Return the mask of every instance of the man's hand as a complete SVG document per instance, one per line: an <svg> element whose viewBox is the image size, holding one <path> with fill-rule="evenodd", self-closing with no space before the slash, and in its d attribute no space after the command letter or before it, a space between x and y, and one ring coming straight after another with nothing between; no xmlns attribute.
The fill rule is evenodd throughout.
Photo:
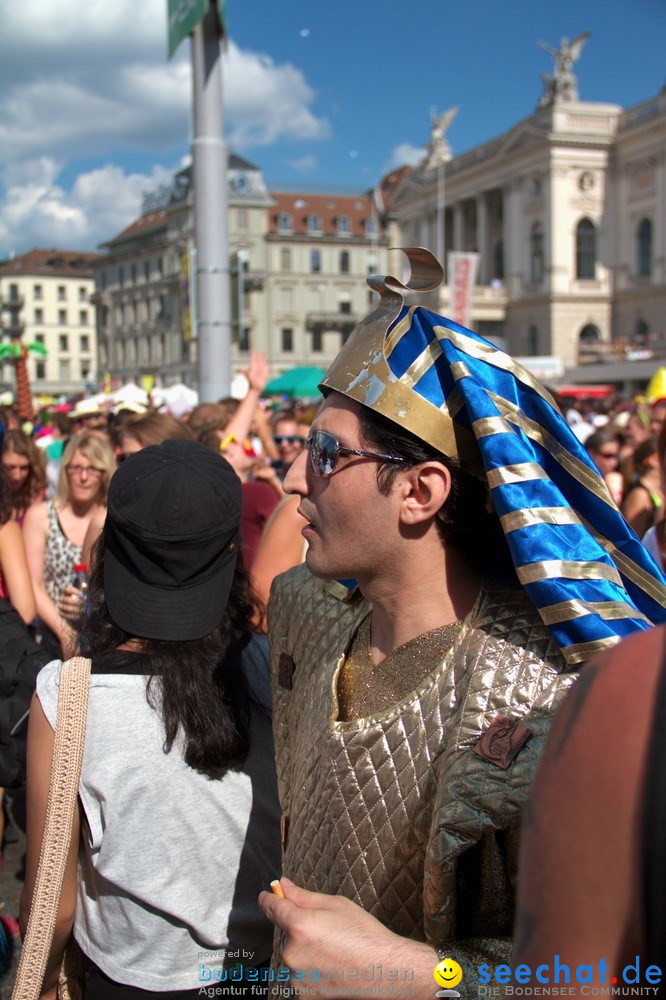
<svg viewBox="0 0 666 1000"><path fill-rule="evenodd" d="M370 986L372 977L379 979L379 965L385 978L387 970L397 970L401 984L413 987L413 997L431 1000L435 987L432 973L439 960L435 950L426 944L412 941L396 935L356 904L344 897L310 892L296 886L287 877L280 880L285 898L281 899L269 892L261 892L259 902L264 913L284 934L282 964L293 970L317 970L321 972L321 982L292 978L291 985L297 988L307 986L309 993L319 987L323 996L336 997L335 986L340 986L340 996L351 996L354 985L358 985L359 995ZM361 972L361 978L349 979L349 972Z"/></svg>

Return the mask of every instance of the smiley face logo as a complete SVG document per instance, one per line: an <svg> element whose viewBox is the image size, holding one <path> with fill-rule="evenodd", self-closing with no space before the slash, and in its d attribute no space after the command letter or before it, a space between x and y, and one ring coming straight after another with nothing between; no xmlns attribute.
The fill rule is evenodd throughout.
<svg viewBox="0 0 666 1000"><path fill-rule="evenodd" d="M433 974L435 980L437 984L445 988L452 988L459 984L463 975L461 966L454 960L450 958L444 958L435 968Z"/></svg>

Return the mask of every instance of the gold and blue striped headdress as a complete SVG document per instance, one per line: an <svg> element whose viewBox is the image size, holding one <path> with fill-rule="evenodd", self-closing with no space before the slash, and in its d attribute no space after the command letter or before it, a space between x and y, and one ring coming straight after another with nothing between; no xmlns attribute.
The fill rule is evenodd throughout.
<svg viewBox="0 0 666 1000"><path fill-rule="evenodd" d="M459 457L466 469L486 480L492 504L499 516L518 577L557 642L568 665L577 664L633 632L666 620L666 581L649 554L619 512L597 468L560 413L550 394L525 368L477 334L420 306L404 307L404 292L431 291L439 285L444 273L427 249L405 249L413 271L407 286L393 277L370 276L367 283L382 297L377 309L358 325L325 376L321 388L336 390L390 419L442 453Z"/></svg>

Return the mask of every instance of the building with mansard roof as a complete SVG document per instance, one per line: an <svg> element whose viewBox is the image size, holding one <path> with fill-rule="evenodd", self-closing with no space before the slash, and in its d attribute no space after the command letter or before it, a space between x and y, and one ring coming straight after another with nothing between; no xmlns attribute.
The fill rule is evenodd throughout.
<svg viewBox="0 0 666 1000"><path fill-rule="evenodd" d="M229 242L233 340L232 361L235 372L247 366L250 348L265 351L274 374L307 362L327 366L370 304L366 274L385 268L386 242L371 193L269 192L259 167L232 153L228 165ZM102 246L107 251L96 267L96 296L100 367L120 382L151 376L157 384L196 383L196 297L191 295L193 266L192 234L193 222L189 167L175 175L173 183L147 198L142 216Z"/></svg>

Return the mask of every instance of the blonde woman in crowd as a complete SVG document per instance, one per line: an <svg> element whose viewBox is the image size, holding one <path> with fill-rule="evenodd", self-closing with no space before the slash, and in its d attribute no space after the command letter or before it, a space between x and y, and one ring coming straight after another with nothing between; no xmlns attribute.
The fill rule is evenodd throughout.
<svg viewBox="0 0 666 1000"><path fill-rule="evenodd" d="M81 563L83 542L91 519L105 509L109 481L115 469L113 454L108 444L95 434L86 432L70 441L64 450L55 497L51 500L33 505L27 512L23 528L27 556L36 598L39 634L44 643L52 646L55 652L61 642L68 650L73 635L63 616L59 604L67 586L72 583L75 565ZM69 602L78 610L81 600L73 594Z"/></svg>

